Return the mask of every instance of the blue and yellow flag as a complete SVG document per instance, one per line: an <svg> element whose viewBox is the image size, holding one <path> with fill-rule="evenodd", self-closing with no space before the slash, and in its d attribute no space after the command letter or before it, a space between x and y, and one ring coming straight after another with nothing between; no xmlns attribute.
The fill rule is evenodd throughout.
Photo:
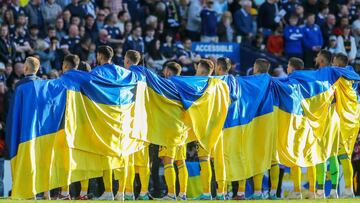
<svg viewBox="0 0 360 203"><path fill-rule="evenodd" d="M297 71L285 79L272 78L267 74L245 77L237 77L237 100L232 103L224 126L224 152L227 181L242 180L264 172L273 164L280 163L289 166L298 166L305 167L324 162L335 151L332 146L337 145L337 138L340 134L340 149L349 155L354 143L355 138L359 128L359 108L354 81L359 81L360 77L349 68L338 68L331 67L313 71Z"/></svg>

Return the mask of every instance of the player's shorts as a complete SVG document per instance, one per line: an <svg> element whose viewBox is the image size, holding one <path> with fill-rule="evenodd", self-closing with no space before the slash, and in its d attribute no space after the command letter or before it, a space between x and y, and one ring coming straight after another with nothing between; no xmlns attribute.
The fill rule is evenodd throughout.
<svg viewBox="0 0 360 203"><path fill-rule="evenodd" d="M144 147L143 149L139 151L134 153L133 156L133 162L134 166L143 167L149 167L149 147ZM130 159L129 161L131 161Z"/></svg>
<svg viewBox="0 0 360 203"><path fill-rule="evenodd" d="M168 157L174 159L175 161L179 161L186 160L186 144L183 145L171 147L159 146L159 157Z"/></svg>

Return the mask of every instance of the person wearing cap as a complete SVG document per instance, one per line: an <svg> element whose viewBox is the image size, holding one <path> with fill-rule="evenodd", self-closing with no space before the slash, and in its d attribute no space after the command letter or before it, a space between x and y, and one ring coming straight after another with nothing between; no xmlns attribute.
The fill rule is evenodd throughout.
<svg viewBox="0 0 360 203"><path fill-rule="evenodd" d="M333 35L329 37L329 40L327 48L326 46L325 49L329 51L333 54L339 53L340 51L337 41L337 37L334 35Z"/></svg>
<svg viewBox="0 0 360 203"><path fill-rule="evenodd" d="M201 21L201 41L204 42L217 42L217 20L218 16L216 12L213 9L214 0L207 0L206 2L206 6L204 7L200 13Z"/></svg>

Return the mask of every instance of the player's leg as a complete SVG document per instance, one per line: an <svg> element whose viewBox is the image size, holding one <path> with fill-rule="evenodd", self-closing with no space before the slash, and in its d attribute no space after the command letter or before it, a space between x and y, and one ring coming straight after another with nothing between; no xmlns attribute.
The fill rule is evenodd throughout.
<svg viewBox="0 0 360 203"><path fill-rule="evenodd" d="M223 139L222 134L211 153L214 158L214 164L215 174L217 185L217 192L216 199L219 200L225 200L226 190L226 178L225 163L224 156L223 143Z"/></svg>
<svg viewBox="0 0 360 203"><path fill-rule="evenodd" d="M204 200L210 200L212 199L211 192L211 183L212 173L210 159L210 153L208 152L200 146L198 148L198 153L200 165L200 178L202 182L202 185L203 189L202 194L199 198L199 199Z"/></svg>
<svg viewBox="0 0 360 203"><path fill-rule="evenodd" d="M238 181L238 189L237 194L234 198L234 200L245 200L245 194L246 184L246 180L247 179Z"/></svg>
<svg viewBox="0 0 360 203"><path fill-rule="evenodd" d="M87 193L88 195L88 189L89 181L88 179L86 180L80 181L81 188L79 197L76 199L83 200L87 200L88 198Z"/></svg>
<svg viewBox="0 0 360 203"><path fill-rule="evenodd" d="M277 198L276 194L279 181L279 178L280 168L278 164L275 164L271 166L270 171L271 190L270 191L270 199L277 199Z"/></svg>
<svg viewBox="0 0 360 203"><path fill-rule="evenodd" d="M71 199L69 191L69 185L68 185L61 187L61 192L58 198L56 199L61 200L69 200Z"/></svg>
<svg viewBox="0 0 360 203"><path fill-rule="evenodd" d="M264 174L263 173L259 173L261 174L258 174L254 176L253 175L254 187L254 193L252 197L252 199L263 199L262 188L262 183Z"/></svg>
<svg viewBox="0 0 360 203"><path fill-rule="evenodd" d="M114 200L114 198L112 190L113 186L112 181L112 174L113 174L112 170L105 170L103 173L103 179L105 191L104 192L99 198L96 199L101 200Z"/></svg>
<svg viewBox="0 0 360 203"><path fill-rule="evenodd" d="M316 177L318 185L318 187L316 193L316 198L325 198L324 185L325 185L326 173L326 162L315 165L317 166L316 167Z"/></svg>
<svg viewBox="0 0 360 203"><path fill-rule="evenodd" d="M162 199L167 200L176 200L176 173L174 167L174 160L176 149L175 147L168 147L160 146L159 151L159 157L162 158L164 166L164 174L165 180L168 190L168 194Z"/></svg>
<svg viewBox="0 0 360 203"><path fill-rule="evenodd" d="M342 166L343 170L345 185L345 189L342 194L342 197L347 198L352 198L354 197L353 188L353 169L350 158L349 158L347 154L343 154L339 156L340 162Z"/></svg>
<svg viewBox="0 0 360 203"><path fill-rule="evenodd" d="M309 193L307 198L310 199L315 199L316 185L316 166L312 166L307 168L307 173L309 184Z"/></svg>
<svg viewBox="0 0 360 203"><path fill-rule="evenodd" d="M302 199L301 188L301 167L295 166L290 168L290 172L291 178L293 182L294 186L294 190L289 194L287 198L290 199Z"/></svg>
<svg viewBox="0 0 360 203"><path fill-rule="evenodd" d="M129 158L129 162L127 168L127 172L125 188L125 192L124 199L127 200L133 200L135 199L134 192L134 188L135 172L134 159L134 155L130 155Z"/></svg>
<svg viewBox="0 0 360 203"><path fill-rule="evenodd" d="M186 196L188 181L188 172L187 167L185 162L186 158L186 145L182 145L177 147L177 152L175 156L176 163L178 171L178 177L180 189L179 192L178 199L182 200L186 200Z"/></svg>
<svg viewBox="0 0 360 203"><path fill-rule="evenodd" d="M332 156L329 158L330 166L330 175L332 186L332 187L329 198L338 198L337 190L339 181L339 163L337 157L338 156Z"/></svg>
<svg viewBox="0 0 360 203"><path fill-rule="evenodd" d="M140 162L138 165L135 160L135 162L136 168L138 172L141 184L141 188L140 193L138 199L141 200L149 200L148 192L149 180L150 176L149 161L149 149L150 148L146 147L138 154L142 157ZM136 160L140 160L140 156L136 156Z"/></svg>

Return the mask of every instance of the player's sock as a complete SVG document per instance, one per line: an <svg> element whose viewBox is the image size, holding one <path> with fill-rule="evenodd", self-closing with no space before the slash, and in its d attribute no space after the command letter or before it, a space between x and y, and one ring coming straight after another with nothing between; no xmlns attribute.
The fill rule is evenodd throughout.
<svg viewBox="0 0 360 203"><path fill-rule="evenodd" d="M175 190L176 180L176 174L174 169L174 165L172 163L170 164L165 164L164 167L164 173L165 179L168 189L168 194L171 194L173 197L176 192Z"/></svg>
<svg viewBox="0 0 360 203"><path fill-rule="evenodd" d="M112 170L105 170L103 173L103 180L104 184L105 192L112 192Z"/></svg>
<svg viewBox="0 0 360 203"><path fill-rule="evenodd" d="M263 173L259 173L261 174L258 174L253 177L254 185L254 191L257 195L258 194L260 190L260 194L262 190L262 187L263 175L264 177Z"/></svg>
<svg viewBox="0 0 360 203"><path fill-rule="evenodd" d="M326 177L326 161L325 163L321 163L316 165L316 178L318 185L318 189L320 190L324 190L324 185Z"/></svg>
<svg viewBox="0 0 360 203"><path fill-rule="evenodd" d="M84 196L87 195L88 189L89 180L84 180L79 183L81 183L81 187L80 196Z"/></svg>
<svg viewBox="0 0 360 203"><path fill-rule="evenodd" d="M309 183L309 191L311 192L315 192L316 188L316 167L314 166L309 167L307 168L307 172Z"/></svg>
<svg viewBox="0 0 360 203"><path fill-rule="evenodd" d="M188 178L188 171L184 161L179 165L177 166L178 168L178 176L179 180L180 192L181 193L186 195L187 190Z"/></svg>
<svg viewBox="0 0 360 203"><path fill-rule="evenodd" d="M149 179L150 175L150 171L148 167L139 167L138 170L139 171L139 175L141 183L141 192L146 193L148 192Z"/></svg>
<svg viewBox="0 0 360 203"><path fill-rule="evenodd" d="M276 192L278 185L279 180L280 168L278 164L271 166L270 171L271 188L271 194L274 194L274 190L276 194Z"/></svg>
<svg viewBox="0 0 360 203"><path fill-rule="evenodd" d="M294 186L294 192L301 192L301 167L295 166L293 167L291 167L290 172L291 172L291 176Z"/></svg>
<svg viewBox="0 0 360 203"><path fill-rule="evenodd" d="M353 170L351 162L349 158L345 158L347 159L342 159L340 160L343 170L345 184L345 188L348 189L352 189L353 187Z"/></svg>
<svg viewBox="0 0 360 203"><path fill-rule="evenodd" d="M68 196L69 194L69 186L68 185L66 186L61 187L61 195L64 196Z"/></svg>
<svg viewBox="0 0 360 203"><path fill-rule="evenodd" d="M127 167L126 167L122 169L115 169L114 172L118 174L118 193L123 194L124 194L125 190L126 181L127 173Z"/></svg>
<svg viewBox="0 0 360 203"><path fill-rule="evenodd" d="M135 170L135 167L132 165L127 167L127 174L125 188L125 193L129 193L127 194L133 193L134 189Z"/></svg>
<svg viewBox="0 0 360 203"><path fill-rule="evenodd" d="M247 179L238 181L239 187L238 185L238 190L237 194L238 196L246 194L245 193L246 184L246 180Z"/></svg>
<svg viewBox="0 0 360 203"><path fill-rule="evenodd" d="M219 181L217 181L217 195L223 195L225 194L226 182L227 181L221 180Z"/></svg>
<svg viewBox="0 0 360 203"><path fill-rule="evenodd" d="M201 168L200 172L200 176L202 183L203 188L203 192L204 194L211 193L211 185L210 187L211 182L211 178L212 178L210 161L208 160L201 160L200 163L200 168Z"/></svg>
<svg viewBox="0 0 360 203"><path fill-rule="evenodd" d="M337 157L338 156L332 156L329 158L330 166L330 176L332 185L332 189L337 189L339 181L339 163Z"/></svg>

